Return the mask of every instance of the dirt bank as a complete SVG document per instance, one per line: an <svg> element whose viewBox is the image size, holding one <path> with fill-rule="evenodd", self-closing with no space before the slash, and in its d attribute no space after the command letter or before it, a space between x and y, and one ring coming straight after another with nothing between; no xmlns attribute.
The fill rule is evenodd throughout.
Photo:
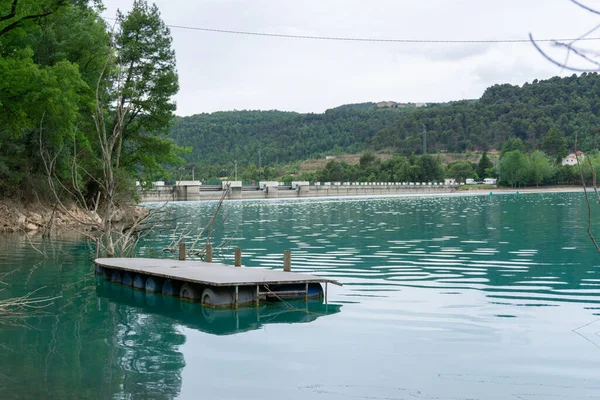
<svg viewBox="0 0 600 400"><path fill-rule="evenodd" d="M26 204L12 200L0 200L0 232L16 232L58 234L69 232L76 232L83 233L95 230L102 224L102 220L98 214L92 211L87 211L74 204L69 205L65 211L51 205L45 205L38 203ZM132 206L116 212L113 218L113 222L122 222L147 212L142 207Z"/></svg>

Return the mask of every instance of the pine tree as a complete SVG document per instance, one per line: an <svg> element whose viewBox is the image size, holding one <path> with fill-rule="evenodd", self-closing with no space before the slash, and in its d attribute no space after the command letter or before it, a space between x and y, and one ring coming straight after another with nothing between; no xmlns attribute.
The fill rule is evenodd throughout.
<svg viewBox="0 0 600 400"><path fill-rule="evenodd" d="M552 158L558 163L568 154L567 141L563 134L556 127L552 127L547 133L544 138L542 146L545 153Z"/></svg>
<svg viewBox="0 0 600 400"><path fill-rule="evenodd" d="M484 152L481 157L477 167L476 172L480 179L484 179L484 178L488 177L486 171L487 170L494 167L493 163L490 161L486 151Z"/></svg>
<svg viewBox="0 0 600 400"><path fill-rule="evenodd" d="M120 95L116 103L123 113L113 113L112 124L113 129L117 124L123 124L123 139L129 149L136 149L124 155L123 163L127 167L143 168L148 172L161 171L161 163L176 159L173 143L161 135L167 135L176 106L172 98L179 90L174 51L169 28L162 20L156 4L149 6L146 0L135 0L131 11L126 15L118 13L119 29L115 36L116 66L116 78L110 91L118 91Z"/></svg>

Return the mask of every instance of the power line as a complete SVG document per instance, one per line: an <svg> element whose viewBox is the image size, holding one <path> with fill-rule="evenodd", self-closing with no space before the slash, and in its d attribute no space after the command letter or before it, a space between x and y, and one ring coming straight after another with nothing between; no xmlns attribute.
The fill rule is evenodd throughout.
<svg viewBox="0 0 600 400"><path fill-rule="evenodd" d="M258 32L223 29L187 26L181 25L171 25L167 24L168 27L178 29L227 34L279 38L330 41L362 42L381 43L433 44L474 44L485 43L489 44L498 43L531 43L530 39L526 38L522 39L475 39L463 40L427 39L406 39L384 38L351 37L333 36L322 36L285 34L266 32ZM536 39L535 42L559 42L582 41L593 41L600 40L600 37L591 37L587 38L568 38L546 39ZM109 18L104 18L110 20L115 20L115 18Z"/></svg>

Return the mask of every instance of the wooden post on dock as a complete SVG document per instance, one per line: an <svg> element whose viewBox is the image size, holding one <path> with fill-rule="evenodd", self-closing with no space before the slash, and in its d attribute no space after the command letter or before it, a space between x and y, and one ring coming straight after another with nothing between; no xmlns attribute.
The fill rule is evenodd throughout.
<svg viewBox="0 0 600 400"><path fill-rule="evenodd" d="M241 267L242 265L242 255L241 248L237 247L235 249L235 266L237 267Z"/></svg>
<svg viewBox="0 0 600 400"><path fill-rule="evenodd" d="M286 272L291 272L291 251L289 250L285 250L284 253L284 261L283 270Z"/></svg>
<svg viewBox="0 0 600 400"><path fill-rule="evenodd" d="M235 289L234 302L234 306L237 310L238 307L239 301L239 288L236 284Z"/></svg>
<svg viewBox="0 0 600 400"><path fill-rule="evenodd" d="M308 297L309 285L307 282L305 285L305 290L304 301L307 302L308 302Z"/></svg>
<svg viewBox="0 0 600 400"><path fill-rule="evenodd" d="M211 243L207 243L205 249L205 261L208 262L212 262L212 245Z"/></svg>
<svg viewBox="0 0 600 400"><path fill-rule="evenodd" d="M184 260L186 259L186 244L182 242L180 243L179 244L179 260L183 261Z"/></svg>

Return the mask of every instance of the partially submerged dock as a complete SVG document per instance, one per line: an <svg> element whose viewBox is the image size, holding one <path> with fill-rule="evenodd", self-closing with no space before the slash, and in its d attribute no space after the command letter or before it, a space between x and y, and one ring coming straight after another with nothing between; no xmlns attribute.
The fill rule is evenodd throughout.
<svg viewBox="0 0 600 400"><path fill-rule="evenodd" d="M148 293L121 285L114 284L109 281L105 281L99 276L99 282L96 286L96 295L100 298L105 299L114 304L125 305L143 313L157 314L176 321L180 325L214 335L228 335L255 330L273 324L281 324L310 323L321 317L341 312L342 305L336 304L325 304L319 299L310 300L305 303L290 306L283 303L264 303L254 306L236 308L211 308L201 306L197 303L180 302L170 296Z"/></svg>
<svg viewBox="0 0 600 400"><path fill-rule="evenodd" d="M230 266L225 264L199 261L144 258L99 258L95 260L96 273L103 275L105 279L120 284L149 292L158 292L166 295L179 297L183 300L198 302L211 307L236 307L240 305L255 304L266 301L280 301L297 299L322 298L327 302L327 284L342 285L337 281L312 275L253 267Z"/></svg>

